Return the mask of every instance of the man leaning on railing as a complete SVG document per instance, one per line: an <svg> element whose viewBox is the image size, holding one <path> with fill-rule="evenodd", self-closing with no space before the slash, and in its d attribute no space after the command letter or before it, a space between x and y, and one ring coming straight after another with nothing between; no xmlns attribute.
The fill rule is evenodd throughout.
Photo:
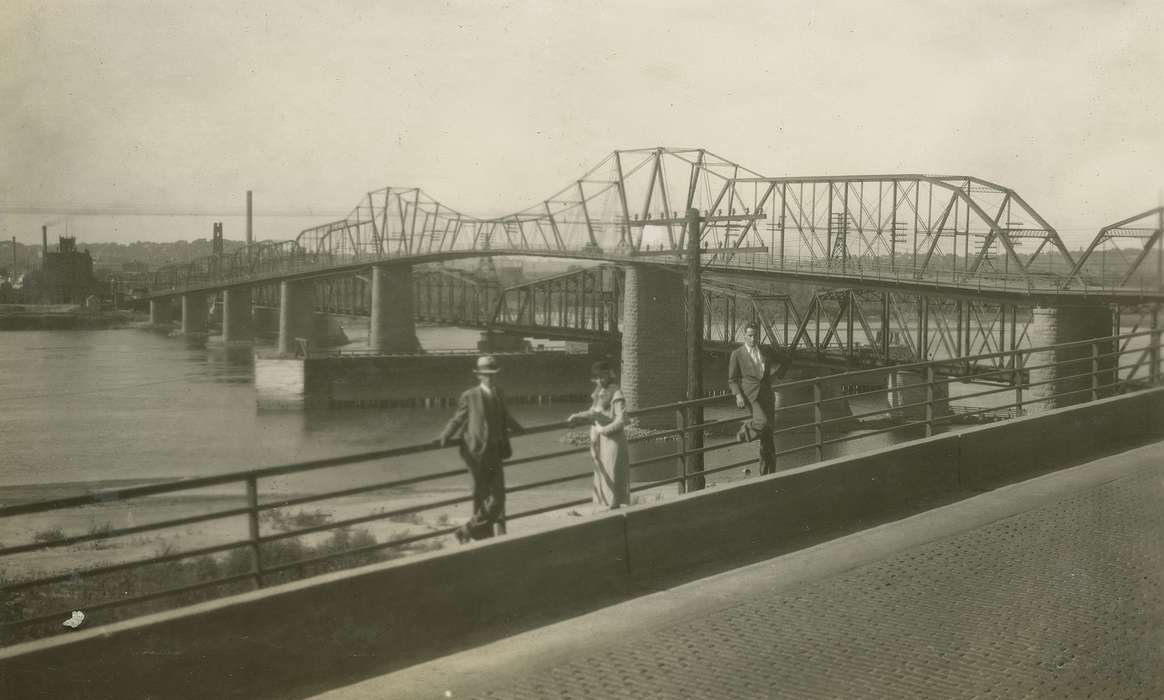
<svg viewBox="0 0 1164 700"><path fill-rule="evenodd" d="M775 473L776 458L773 429L775 418L775 400L771 378L782 376L786 370L785 366L778 362L772 350L759 344L759 325L755 322L748 322L744 330L745 343L730 355L728 381L729 387L736 398L737 408L750 408L752 417L742 423L736 438L741 442L748 442L758 438L760 443L760 474Z"/></svg>
<svg viewBox="0 0 1164 700"><path fill-rule="evenodd" d="M447 445L452 438L461 436L460 454L473 479L473 514L468 522L455 531L460 543L505 534L505 503L506 491L501 460L509 458L512 452L508 436L509 432L520 433L525 430L508 413L501 389L494 384L494 377L500 370L493 356L480 356L474 371L480 384L461 394L456 411L438 438L440 446Z"/></svg>

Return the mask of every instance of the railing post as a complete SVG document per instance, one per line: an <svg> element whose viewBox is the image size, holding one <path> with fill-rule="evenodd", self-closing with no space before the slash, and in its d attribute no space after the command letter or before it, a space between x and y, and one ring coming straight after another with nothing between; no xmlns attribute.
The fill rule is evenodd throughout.
<svg viewBox="0 0 1164 700"><path fill-rule="evenodd" d="M924 371L926 390L925 417L925 435L928 437L933 435L934 401L934 379L935 375L933 365L927 364Z"/></svg>
<svg viewBox="0 0 1164 700"><path fill-rule="evenodd" d="M249 546L251 554L251 566L252 576L256 590L263 587L262 573L263 569L260 542L257 479L253 476L249 476L246 481L249 533Z"/></svg>
<svg viewBox="0 0 1164 700"><path fill-rule="evenodd" d="M1092 402L1099 398L1099 346L1098 342L1092 341L1090 345L1091 349L1092 363L1092 368L1091 372L1092 378Z"/></svg>
<svg viewBox="0 0 1164 700"><path fill-rule="evenodd" d="M1099 344L1093 340L1091 343L1092 353L1092 401L1098 400L1099 396Z"/></svg>
<svg viewBox="0 0 1164 700"><path fill-rule="evenodd" d="M813 385L814 440L817 461L823 460L823 421L822 398L822 391L819 379L815 379Z"/></svg>
<svg viewBox="0 0 1164 700"><path fill-rule="evenodd" d="M1015 388L1015 417L1021 417L1023 413L1023 386L1024 386L1021 367L1022 357L1020 351L1013 351L1012 362L1012 382Z"/></svg>
<svg viewBox="0 0 1164 700"><path fill-rule="evenodd" d="M704 445L702 428L691 428L703 424L703 406L691 406L687 411L685 441L685 464L687 471L687 478L684 483L690 491L702 490L705 486L705 478L702 473L704 465L704 457L701 451Z"/></svg>
<svg viewBox="0 0 1164 700"><path fill-rule="evenodd" d="M1160 382L1161 374L1161 352L1162 332L1160 327L1155 322L1149 336L1149 351L1150 360L1149 379L1152 384L1156 384Z"/></svg>
<svg viewBox="0 0 1164 700"><path fill-rule="evenodd" d="M688 448L687 415L687 411L681 408L676 410L676 422L679 427L680 433L680 445L679 462L682 479L679 483L678 488L678 493L683 494L687 492L688 466Z"/></svg>

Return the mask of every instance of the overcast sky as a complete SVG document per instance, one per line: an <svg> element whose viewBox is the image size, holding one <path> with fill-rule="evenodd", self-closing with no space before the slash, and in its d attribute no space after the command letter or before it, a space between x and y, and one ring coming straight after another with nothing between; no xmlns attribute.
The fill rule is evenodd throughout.
<svg viewBox="0 0 1164 700"><path fill-rule="evenodd" d="M368 191L386 186L421 186L434 197L469 214L495 216L538 202L617 148L699 146L768 176L906 172L974 174L1012 187L1068 237L1088 238L1102 224L1156 206L1164 185L1164 1L1028 2L675 2L316 2L82 2L5 0L0 7L0 211L0 234L38 243L40 222L65 220L52 212L13 214L19 208L241 213L246 189L255 190L256 212L344 214ZM129 218L73 215L71 229L89 242L209 237L207 217ZM258 238L294 238L303 221L281 216L256 223Z"/></svg>

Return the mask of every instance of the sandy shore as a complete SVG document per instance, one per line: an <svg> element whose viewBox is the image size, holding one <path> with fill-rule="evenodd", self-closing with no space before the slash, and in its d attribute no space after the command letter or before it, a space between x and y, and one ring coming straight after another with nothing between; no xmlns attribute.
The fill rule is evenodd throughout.
<svg viewBox="0 0 1164 700"><path fill-rule="evenodd" d="M48 546L31 552L5 557L0 563L0 577L12 580L72 571L246 540L250 529L246 516L232 516L181 526L63 546ZM227 495L163 495L0 519L0 546L14 546L38 541L50 545L52 540L212 513L246 506L244 497ZM468 496L467 490L380 494L374 493L265 511L260 520L260 533L265 536L316 524L329 523ZM438 531L461 524L469 516L470 504L459 503L352 525L352 531L365 531L381 542ZM0 503L36 501L131 485L138 482L82 483L0 487ZM509 513L537 509L587 497L589 485L584 478L574 486L517 493L511 496ZM592 507L585 505L554 510L510 521L508 530L514 534L558 526L593 513ZM316 545L332 536L333 529L298 537L304 545ZM453 535L441 535L434 540L443 547L458 546ZM661 494L637 494L640 500L656 500ZM674 487L656 490L674 494Z"/></svg>

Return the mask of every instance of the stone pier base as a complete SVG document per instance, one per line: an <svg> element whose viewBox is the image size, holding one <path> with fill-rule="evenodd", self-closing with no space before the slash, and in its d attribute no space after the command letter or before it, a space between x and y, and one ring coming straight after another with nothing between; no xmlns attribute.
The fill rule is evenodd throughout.
<svg viewBox="0 0 1164 700"><path fill-rule="evenodd" d="M685 288L682 277L670 271L644 266L627 266L624 279L621 377L620 382L630 410L684 400L687 381L684 302ZM674 415L669 412L639 417L639 426L649 428L671 428L675 426Z"/></svg>

